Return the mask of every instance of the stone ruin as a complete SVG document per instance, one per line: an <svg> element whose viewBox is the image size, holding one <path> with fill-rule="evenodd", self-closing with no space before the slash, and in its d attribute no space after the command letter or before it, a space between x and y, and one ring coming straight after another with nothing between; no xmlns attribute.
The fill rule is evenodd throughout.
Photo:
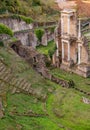
<svg viewBox="0 0 90 130"><path fill-rule="evenodd" d="M62 86L63 87L69 87L74 85L72 84L71 84L68 82L62 79L60 79L56 77L51 74L50 73L47 67L46 68L45 60L45 56L36 51L34 48L30 47L29 47L22 45L20 41L16 41L18 42L15 42L10 45L17 54L25 59L35 70L45 78L50 80Z"/></svg>
<svg viewBox="0 0 90 130"><path fill-rule="evenodd" d="M83 102L86 104L90 104L90 99L83 97Z"/></svg>
<svg viewBox="0 0 90 130"><path fill-rule="evenodd" d="M0 21L0 23L2 23L8 26L14 33L14 37L21 41L22 44L27 46L31 46L35 48L36 48L37 45L38 47L38 40L34 32L34 29L36 29L40 26L42 25L40 25L36 26L35 23L28 24L24 21L19 19L15 19L11 18L9 16L5 18L1 18ZM52 40L54 40L54 32L51 33L48 28L49 25L45 25L47 26L47 29L43 29L45 30L44 36L43 34L42 40L40 44L46 46L47 46L48 42ZM2 40L6 40L10 39L10 36L3 34L5 35L0 35L0 39ZM46 24L52 24L50 25L54 26L56 25L55 21L54 23L50 22L50 23L47 22ZM39 24L38 21L37 24ZM41 26L44 27L44 25Z"/></svg>
<svg viewBox="0 0 90 130"><path fill-rule="evenodd" d="M58 66L62 69L66 70L67 71L71 71L84 77L90 77L90 53L89 42L87 38L83 35L82 36L81 29L81 19L77 19L76 9L63 9L61 12L61 16L59 24L58 23L57 29L55 35L55 41L57 45L57 54L55 58L56 62L58 58Z"/></svg>

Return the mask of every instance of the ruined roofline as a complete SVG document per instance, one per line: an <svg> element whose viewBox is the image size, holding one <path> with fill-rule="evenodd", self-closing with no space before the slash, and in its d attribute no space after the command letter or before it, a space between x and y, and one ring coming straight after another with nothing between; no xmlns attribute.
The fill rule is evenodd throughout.
<svg viewBox="0 0 90 130"><path fill-rule="evenodd" d="M64 9L60 12L63 13L70 14L76 12L76 10L75 9L71 9L65 8L67 9Z"/></svg>

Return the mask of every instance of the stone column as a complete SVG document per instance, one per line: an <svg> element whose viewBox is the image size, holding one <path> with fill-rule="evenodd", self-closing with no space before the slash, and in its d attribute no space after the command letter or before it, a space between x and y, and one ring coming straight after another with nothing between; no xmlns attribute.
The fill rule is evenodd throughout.
<svg viewBox="0 0 90 130"><path fill-rule="evenodd" d="M64 31L64 26L63 17L61 15L61 35L63 35Z"/></svg>
<svg viewBox="0 0 90 130"><path fill-rule="evenodd" d="M79 18L79 23L78 34L78 39L82 38L81 37L81 22Z"/></svg>
<svg viewBox="0 0 90 130"><path fill-rule="evenodd" d="M62 40L62 61L64 58L64 42Z"/></svg>
<svg viewBox="0 0 90 130"><path fill-rule="evenodd" d="M78 64L80 64L81 60L80 62L81 53L80 55L81 48L80 50L80 45L78 45Z"/></svg>
<svg viewBox="0 0 90 130"><path fill-rule="evenodd" d="M68 42L68 61L70 61L70 42Z"/></svg>
<svg viewBox="0 0 90 130"><path fill-rule="evenodd" d="M67 31L69 35L70 33L70 16L68 16L68 23L67 21L68 25L68 30Z"/></svg>

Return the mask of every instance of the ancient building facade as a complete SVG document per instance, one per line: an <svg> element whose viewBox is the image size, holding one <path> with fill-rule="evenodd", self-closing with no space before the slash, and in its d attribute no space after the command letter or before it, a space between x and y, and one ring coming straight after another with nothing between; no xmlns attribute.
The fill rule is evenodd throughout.
<svg viewBox="0 0 90 130"><path fill-rule="evenodd" d="M59 24L59 28L58 26L55 39L57 46L57 55L56 60L58 56L60 68L65 69L63 70L71 71L78 74L83 76L85 77L89 77L90 75L90 50L89 46L88 39L81 34L81 20L77 18L76 10L72 9L65 9L61 11L61 16Z"/></svg>

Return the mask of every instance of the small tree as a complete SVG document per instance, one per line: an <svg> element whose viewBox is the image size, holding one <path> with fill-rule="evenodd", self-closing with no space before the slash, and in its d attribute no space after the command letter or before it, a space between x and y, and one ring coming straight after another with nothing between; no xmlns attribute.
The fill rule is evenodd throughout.
<svg viewBox="0 0 90 130"><path fill-rule="evenodd" d="M44 34L44 30L42 29L37 29L36 28L35 33L39 41L40 42L41 42L43 34Z"/></svg>

